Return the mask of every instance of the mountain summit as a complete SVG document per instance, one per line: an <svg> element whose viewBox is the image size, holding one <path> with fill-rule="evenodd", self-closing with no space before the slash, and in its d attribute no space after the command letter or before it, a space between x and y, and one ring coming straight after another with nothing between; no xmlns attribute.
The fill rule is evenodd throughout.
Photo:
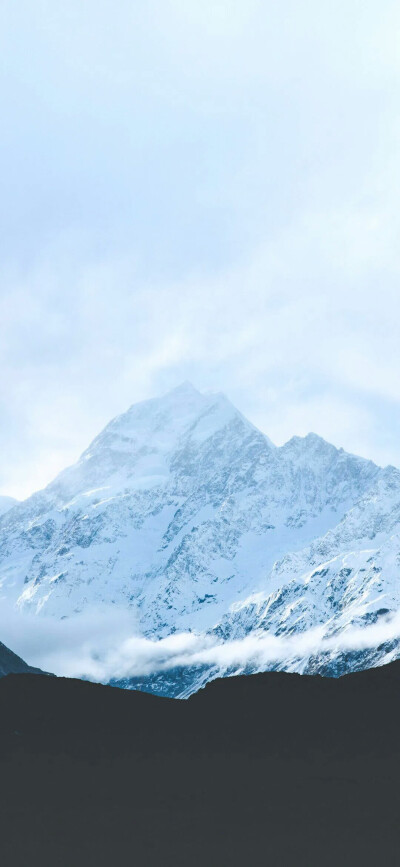
<svg viewBox="0 0 400 867"><path fill-rule="evenodd" d="M370 623L399 608L399 567L397 527L400 516L400 473L393 468L381 469L371 462L343 452L314 434L294 438L278 449L221 394L202 394L186 382L163 397L141 402L110 422L84 452L78 462L61 473L50 485L0 517L0 574L3 596L22 610L63 618L102 605L117 605L130 611L142 635L156 639L184 631L206 632L222 641L253 634L294 635L319 625L329 634ZM300 670L307 663L291 660L290 665ZM328 660L312 662L316 670Z"/></svg>

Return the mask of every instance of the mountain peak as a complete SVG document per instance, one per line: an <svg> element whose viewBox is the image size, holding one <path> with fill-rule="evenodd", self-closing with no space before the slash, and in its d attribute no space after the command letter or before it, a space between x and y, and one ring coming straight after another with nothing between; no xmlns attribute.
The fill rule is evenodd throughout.
<svg viewBox="0 0 400 867"><path fill-rule="evenodd" d="M179 385L173 388L168 392L167 392L165 396L172 395L184 395L182 396L189 395L198 395L200 394L199 390L195 388L189 380L185 380Z"/></svg>
<svg viewBox="0 0 400 867"><path fill-rule="evenodd" d="M339 450L333 445L320 436L310 431L306 436L295 435L286 442L281 448L286 451L294 451L300 453L305 453L311 451L323 451L336 452Z"/></svg>
<svg viewBox="0 0 400 867"><path fill-rule="evenodd" d="M186 381L160 397L152 398L133 405L124 413L112 420L95 441L99 442L105 434L110 434L133 438L137 444L146 436L146 445L150 446L150 439L155 437L157 446L160 446L162 439L167 446L198 424L201 418L208 414L214 416L214 424L219 427L224 425L232 417L240 414L229 400L221 393L217 394L213 393L204 394L197 390L190 382Z"/></svg>
<svg viewBox="0 0 400 867"><path fill-rule="evenodd" d="M226 437L226 448L233 448L233 440L240 452L242 443L250 433L256 430L223 394L202 394L187 380L162 396L142 401L133 405L124 413L114 418L91 443L75 466L69 468L58 476L55 483L68 491L89 490L111 485L124 490L128 486L143 490L168 484L172 465L182 450L188 447L192 451L201 448L217 434Z"/></svg>

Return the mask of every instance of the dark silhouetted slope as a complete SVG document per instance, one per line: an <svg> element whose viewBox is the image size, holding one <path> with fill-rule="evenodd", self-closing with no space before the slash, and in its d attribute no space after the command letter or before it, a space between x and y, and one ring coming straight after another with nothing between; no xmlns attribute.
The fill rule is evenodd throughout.
<svg viewBox="0 0 400 867"><path fill-rule="evenodd" d="M10 674L23 674L28 673L35 674L42 674L41 670L30 666L21 658L0 642L0 677Z"/></svg>
<svg viewBox="0 0 400 867"><path fill-rule="evenodd" d="M398 865L400 845L400 662L336 679L272 673L214 681L186 702L77 681L26 675L4 677L0 682L0 745L2 764L0 849L2 864L36 867L94 867L126 865L133 867L222 867L265 865L272 867L370 867Z"/></svg>

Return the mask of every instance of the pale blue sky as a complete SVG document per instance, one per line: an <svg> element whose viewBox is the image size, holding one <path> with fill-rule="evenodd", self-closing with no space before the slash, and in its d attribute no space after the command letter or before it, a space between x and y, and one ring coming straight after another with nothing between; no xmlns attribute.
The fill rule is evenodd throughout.
<svg viewBox="0 0 400 867"><path fill-rule="evenodd" d="M145 0L3 0L0 5L1 103L0 314L0 492L22 496L41 486L78 455L108 420L137 400L156 395L188 378L199 388L222 390L277 443L313 429L333 442L382 462L400 463L399 203L400 181L400 6L388 0L285 0Z"/></svg>

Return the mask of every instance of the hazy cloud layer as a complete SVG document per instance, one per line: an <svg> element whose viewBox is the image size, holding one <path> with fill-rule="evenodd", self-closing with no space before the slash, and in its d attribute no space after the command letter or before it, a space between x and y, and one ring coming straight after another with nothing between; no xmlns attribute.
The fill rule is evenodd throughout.
<svg viewBox="0 0 400 867"><path fill-rule="evenodd" d="M221 643L211 636L188 633L177 634L155 641L133 634L132 617L125 611L101 609L60 621L45 616L37 617L1 607L0 614L0 628L3 642L32 664L62 676L83 677L102 682L165 671L175 666L216 665L225 668L232 666L238 669L250 663L261 670L274 663L282 663L327 651L335 652L375 648L384 642L400 638L400 614L385 618L380 623L360 628L350 628L341 634L333 637L327 637L323 626L293 636L251 635L243 639Z"/></svg>
<svg viewBox="0 0 400 867"><path fill-rule="evenodd" d="M276 442L314 430L338 444L381 461L400 464L399 213L399 5L391 0L325 4L315 1L278 3L261 0L154 0L145 4L123 0L114 8L102 0L42 0L38 2L3 0L0 11L2 143L0 241L0 492L21 496L42 485L79 454L107 420L137 401L191 378L198 387L222 390Z"/></svg>

